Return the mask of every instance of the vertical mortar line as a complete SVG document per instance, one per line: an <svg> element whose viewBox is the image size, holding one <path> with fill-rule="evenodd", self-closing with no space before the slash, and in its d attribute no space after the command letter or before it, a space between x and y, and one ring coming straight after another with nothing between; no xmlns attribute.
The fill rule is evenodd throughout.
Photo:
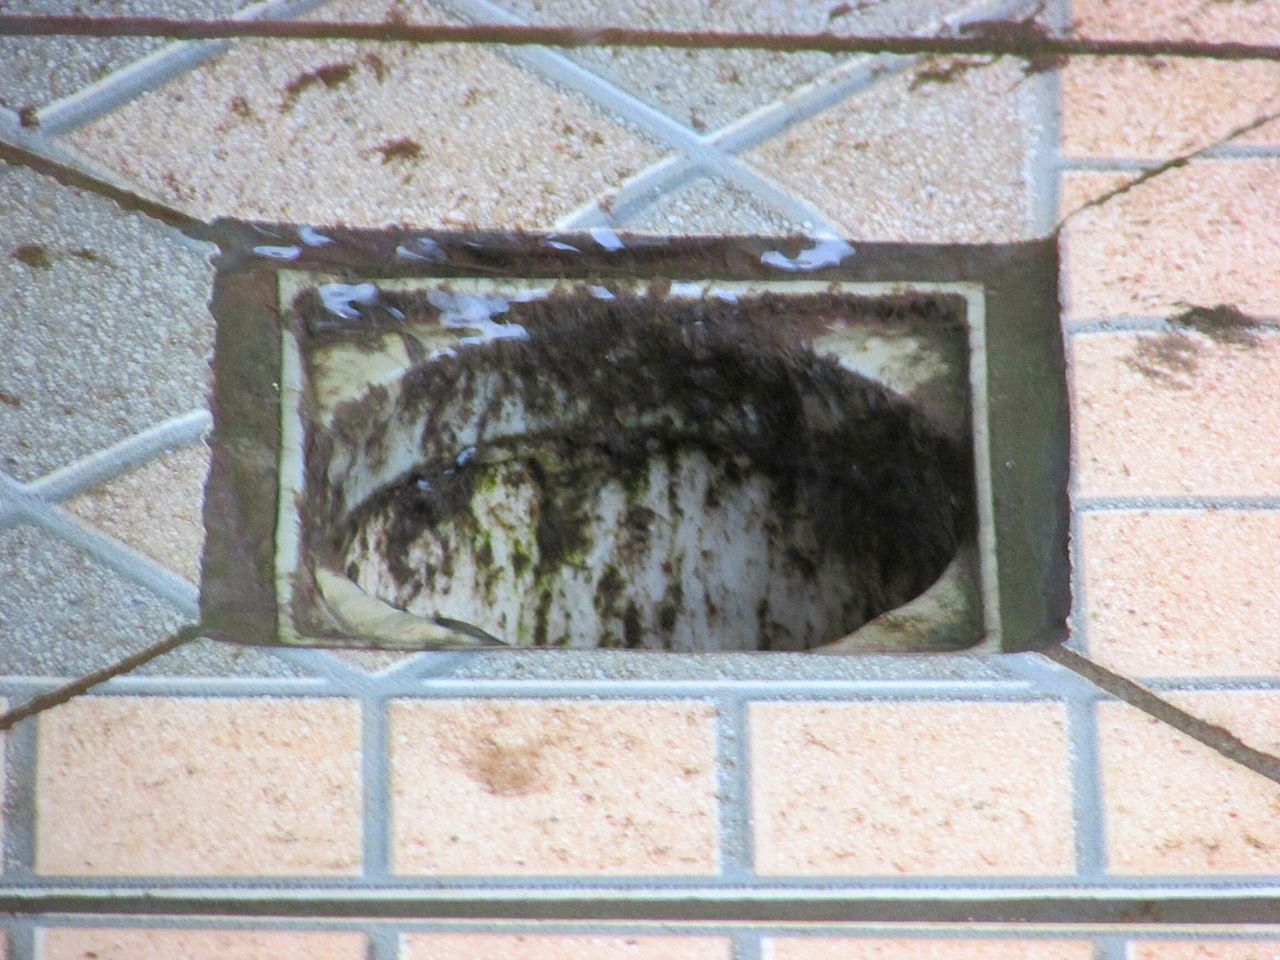
<svg viewBox="0 0 1280 960"><path fill-rule="evenodd" d="M732 935L732 960L762 960L763 956L762 936L757 930L733 930Z"/></svg>
<svg viewBox="0 0 1280 960"><path fill-rule="evenodd" d="M1123 935L1111 934L1098 937L1095 943L1094 960L1127 960L1130 954L1127 939Z"/></svg>
<svg viewBox="0 0 1280 960"><path fill-rule="evenodd" d="M23 917L5 921L8 928L8 947L7 960L36 960L36 938L35 923L32 919ZM0 946L5 941L0 936Z"/></svg>
<svg viewBox="0 0 1280 960"><path fill-rule="evenodd" d="M361 748L362 820L363 879L367 883L387 880L391 874L391 814L389 798L390 780L390 767L387 713L389 700L374 682L360 697L362 721L361 730Z"/></svg>
<svg viewBox="0 0 1280 960"><path fill-rule="evenodd" d="M37 720L33 718L14 727L4 733L5 814L3 820L3 872L6 879L26 879L35 875Z"/></svg>
<svg viewBox="0 0 1280 960"><path fill-rule="evenodd" d="M388 926L378 925L365 931L368 938L368 960L398 960L402 933L400 929Z"/></svg>
<svg viewBox="0 0 1280 960"><path fill-rule="evenodd" d="M1071 791L1074 810L1075 841L1078 878L1095 881L1106 878L1106 843L1100 761L1097 709L1099 698L1078 692L1072 694L1068 701Z"/></svg>
<svg viewBox="0 0 1280 960"><path fill-rule="evenodd" d="M1058 220L1060 199L1062 140L1062 68L1046 71L1035 79L1034 95L1040 120L1040 135L1034 148L1035 156L1031 164L1033 191L1033 220L1038 234L1047 235L1053 232ZM1050 7L1049 30L1056 32L1065 31L1071 22L1070 0L1053 0Z"/></svg>
<svg viewBox="0 0 1280 960"><path fill-rule="evenodd" d="M746 881L753 879L753 847L751 835L750 771L747 714L749 694L733 693L717 699L717 795L719 799L720 827L720 875L727 879Z"/></svg>

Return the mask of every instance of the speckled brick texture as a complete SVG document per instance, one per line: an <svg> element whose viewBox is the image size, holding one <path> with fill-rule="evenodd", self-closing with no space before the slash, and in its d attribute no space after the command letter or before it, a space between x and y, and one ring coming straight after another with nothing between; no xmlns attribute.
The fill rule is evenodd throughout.
<svg viewBox="0 0 1280 960"><path fill-rule="evenodd" d="M579 98L531 78L490 49L474 46L438 46L427 50L406 44L242 42L223 56L73 134L68 140L87 155L120 171L150 191L203 217L226 215L307 223L382 226L388 224L542 228L662 156L652 143ZM428 23L447 20L443 13L421 4L415 18ZM347 12L355 19L377 18L375 10L353 5Z"/></svg>
<svg viewBox="0 0 1280 960"><path fill-rule="evenodd" d="M630 898L649 888L695 916L720 896L784 918L832 893L1067 889L1101 901L1123 889L1204 889L1235 910L1238 891L1280 877L1280 786L1036 657L636 659L623 652L406 657L253 651L205 640L7 734L0 773L4 885L43 896L92 890L220 895L299 897L299 916L6 917L14 960L516 960L746 960L1277 960L1280 928L906 927L653 921ZM860 58L756 51L604 50L245 41L187 73L152 80L77 129L26 128L0 110L0 135L78 158L115 180L195 214L332 224L541 229L599 222L660 233L789 233L834 227L853 241L986 242L1046 234L1062 216L1062 313L1072 398L1077 649L1262 751L1280 756L1280 500L1280 118L1138 184L1159 162L1207 147L1280 106L1275 63L1077 57L1058 71L1025 71L1016 59ZM104 449L205 407L212 249L26 169L0 165L0 276L9 322L0 319L0 470L22 485L68 467L75 476ZM15 516L20 488L0 484L0 671L9 705L150 642L193 615L206 455L191 432L169 452L74 488L56 516L132 549L133 567ZM931 30L940 18L1022 15L1038 8L948 0L822 2L513 0L428 2L339 0L307 15L327 19L442 21L620 22L628 26L864 32ZM1280 43L1280 5L1272 0L1072 0L1041 7L1037 18L1083 36ZM153 41L0 40L1 103L14 108L75 94ZM393 920L310 916L320 896L444 898L481 889L477 918ZM535 912L544 894L609 916L588 922L483 917L504 896ZM229 12L238 0L156 0L149 13ZM140 0L102 0L90 13L140 10ZM168 600L144 584L168 570L177 586ZM1219 324L1197 322L1191 308L1218 308ZM22 0L14 10L70 6Z"/></svg>
<svg viewBox="0 0 1280 960"><path fill-rule="evenodd" d="M1280 955L1280 939L1241 941L1208 939L1203 941L1173 940L1150 940L1134 942L1129 945L1129 956L1134 960L1273 960Z"/></svg>
<svg viewBox="0 0 1280 960"><path fill-rule="evenodd" d="M1249 343L1222 343L1196 332L1094 334L1075 338L1072 345L1073 422L1078 492L1085 496L1200 495L1248 496L1280 494L1280 431L1275 430L1275 411L1280 403L1280 335L1260 333Z"/></svg>
<svg viewBox="0 0 1280 960"><path fill-rule="evenodd" d="M1159 721L1127 705L1110 703L1100 706L1099 720L1109 871L1116 875L1195 875L1274 876L1280 872L1280 785L1231 761ZM1275 755L1280 752L1280 693L1185 693L1169 698L1192 714L1222 725L1251 746Z"/></svg>
<svg viewBox="0 0 1280 960"><path fill-rule="evenodd" d="M769 938L761 954L764 960L1092 960L1094 953L1092 944L1086 941L997 939L935 939L925 937L905 939L869 938Z"/></svg>
<svg viewBox="0 0 1280 960"><path fill-rule="evenodd" d="M437 875L695 875L715 872L718 861L714 708L704 704L524 702L401 702L393 703L390 714L391 793L395 873Z"/></svg>
<svg viewBox="0 0 1280 960"><path fill-rule="evenodd" d="M1192 305L1232 304L1245 314L1280 317L1280 286L1259 280L1280 273L1280 159L1199 160L1151 179L1104 203L1071 216L1064 230L1064 300L1069 321L1114 316L1171 316ZM1136 178L1138 173L1069 173L1063 176L1061 206L1064 215Z"/></svg>
<svg viewBox="0 0 1280 960"><path fill-rule="evenodd" d="M359 706L347 700L269 700L85 697L38 718L36 868L47 875L142 876L351 875L359 871L361 858Z"/></svg>
<svg viewBox="0 0 1280 960"><path fill-rule="evenodd" d="M756 869L761 874L790 876L867 875L964 876L977 875L1064 875L1074 870L1064 708L1054 704L915 703L802 704L761 703L750 710Z"/></svg>
<svg viewBox="0 0 1280 960"><path fill-rule="evenodd" d="M1265 115L1280 111L1280 80L1271 64L1260 62L1239 63L1168 59L1101 58L1072 60L1062 71L1062 154L1067 157L1166 159L1206 147ZM1231 140L1236 146L1275 145L1280 142L1280 120L1274 120Z"/></svg>
<svg viewBox="0 0 1280 960"><path fill-rule="evenodd" d="M269 960L366 960L368 947L364 934L347 932L134 929L85 927L40 930L37 934L36 960Z"/></svg>
<svg viewBox="0 0 1280 960"><path fill-rule="evenodd" d="M526 960L675 960L731 960L733 953L731 941L726 937L597 935L593 936L498 934L411 934L402 938L401 960Z"/></svg>
<svg viewBox="0 0 1280 960"><path fill-rule="evenodd" d="M1280 566L1280 513L1253 511L1181 511L1086 514L1082 519L1085 588L1087 601L1088 653L1097 661L1129 676L1269 676L1280 673L1280 584L1275 575Z"/></svg>

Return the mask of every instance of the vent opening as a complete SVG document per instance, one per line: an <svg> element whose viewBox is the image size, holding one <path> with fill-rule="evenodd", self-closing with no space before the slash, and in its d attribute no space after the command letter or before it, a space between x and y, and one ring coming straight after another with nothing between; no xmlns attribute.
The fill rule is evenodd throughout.
<svg viewBox="0 0 1280 960"><path fill-rule="evenodd" d="M810 348L809 337L828 328L830 314L766 296L751 303L613 295L560 295L528 302L464 294L387 294L382 306L395 321L444 323L466 334L456 346L426 353L420 342L407 343L408 370L337 407L332 431L314 438L309 458L313 553L372 597L413 615L469 624L511 645L677 650L804 650L830 644L929 589L972 533L972 458L967 444L887 387Z"/></svg>

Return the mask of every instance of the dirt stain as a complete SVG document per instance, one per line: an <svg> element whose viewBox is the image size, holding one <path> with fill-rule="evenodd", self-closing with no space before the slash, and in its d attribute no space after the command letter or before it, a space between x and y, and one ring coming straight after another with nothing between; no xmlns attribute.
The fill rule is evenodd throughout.
<svg viewBox="0 0 1280 960"><path fill-rule="evenodd" d="M357 69L357 65L349 61L326 65L301 73L286 86L284 99L281 105L282 112L292 108L302 94L312 87L319 85L331 90L349 81Z"/></svg>
<svg viewBox="0 0 1280 960"><path fill-rule="evenodd" d="M499 796L523 796L545 788L546 782L543 759L545 741L504 742L494 735L487 735L476 739L464 760L468 774L490 793Z"/></svg>
<svg viewBox="0 0 1280 960"><path fill-rule="evenodd" d="M49 270L52 266L52 261L45 246L41 244L25 244L15 248L11 252L11 257L34 269Z"/></svg>
<svg viewBox="0 0 1280 960"><path fill-rule="evenodd" d="M1187 309L1169 319L1174 332L1141 336L1124 362L1133 370L1154 381L1172 389L1185 390L1192 388L1191 380L1199 368L1199 361L1204 349L1202 342L1182 331L1194 332L1218 345L1244 349L1256 348L1262 342L1258 330L1262 321L1241 311L1234 305L1221 304L1210 307L1181 304Z"/></svg>
<svg viewBox="0 0 1280 960"><path fill-rule="evenodd" d="M381 154L384 165L397 161L418 159L422 152L422 144L405 136L397 139L387 141L375 147L373 151Z"/></svg>

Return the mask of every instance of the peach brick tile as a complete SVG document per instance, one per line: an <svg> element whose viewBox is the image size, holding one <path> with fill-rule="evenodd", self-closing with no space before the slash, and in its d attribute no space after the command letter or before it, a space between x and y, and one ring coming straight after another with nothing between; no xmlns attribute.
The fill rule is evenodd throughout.
<svg viewBox="0 0 1280 960"><path fill-rule="evenodd" d="M36 960L214 960L367 960L367 943L363 934L338 932L176 930L165 929L57 928L38 931Z"/></svg>
<svg viewBox="0 0 1280 960"><path fill-rule="evenodd" d="M41 716L38 730L36 863L38 872L53 875L351 875L359 872L361 853L360 710L352 701L311 699L242 699L83 697Z"/></svg>
<svg viewBox="0 0 1280 960"><path fill-rule="evenodd" d="M1072 0L1071 8L1076 32L1081 36L1141 39L1202 40L1223 42L1240 41L1263 44L1280 43L1280 6L1270 1L1194 0Z"/></svg>
<svg viewBox="0 0 1280 960"><path fill-rule="evenodd" d="M492 49L474 46L257 41L236 43L229 52L66 137L66 141L95 163L125 176L149 192L205 218L221 215L291 221L376 226L395 224L543 228L661 157L663 151L578 96L563 92L508 62ZM354 20L378 21L389 6L349 3L345 10ZM419 22L443 22L445 16L423 4L413 5ZM341 14L330 6L326 18Z"/></svg>
<svg viewBox="0 0 1280 960"><path fill-rule="evenodd" d="M1200 161L1163 173L1102 204L1071 215L1064 229L1064 284L1067 320L1126 315L1167 316L1193 305L1233 304L1246 314L1280 317L1280 285L1266 281L1280 273L1280 158ZM1061 208L1064 215L1138 176L1132 173L1071 173L1063 176Z"/></svg>
<svg viewBox="0 0 1280 960"><path fill-rule="evenodd" d="M461 934L414 934L403 936L400 960L567 960L707 960L732 960L732 941L721 937L661 936L585 936Z"/></svg>
<svg viewBox="0 0 1280 960"><path fill-rule="evenodd" d="M179 574L191 583L199 583L204 531L202 514L203 490L209 464L209 448L202 445L173 453L84 493L64 505L69 512Z"/></svg>
<svg viewBox="0 0 1280 960"><path fill-rule="evenodd" d="M762 952L763 960L1092 960L1094 953L1092 942L1084 940L945 939L908 938L900 939L863 938L796 938L765 939Z"/></svg>
<svg viewBox="0 0 1280 960"><path fill-rule="evenodd" d="M393 704L390 712L394 870L400 874L670 875L714 873L719 862L714 708L701 703L461 702L401 702Z"/></svg>
<svg viewBox="0 0 1280 960"><path fill-rule="evenodd" d="M944 703L754 704L750 711L753 776L752 804L757 872L766 875L1060 875L1073 873L1074 859L1065 710L1058 704Z"/></svg>
<svg viewBox="0 0 1280 960"><path fill-rule="evenodd" d="M1033 129L1029 122L1030 90L1017 63L1006 59L937 81L939 64L926 62L913 72L885 79L744 154L747 159L778 182L814 204L852 236L865 239L917 242L998 242L1033 234L1031 197L1026 173Z"/></svg>
<svg viewBox="0 0 1280 960"><path fill-rule="evenodd" d="M1198 941L1146 940L1131 943L1128 954L1129 960L1280 960L1280 939L1266 940Z"/></svg>
<svg viewBox="0 0 1280 960"><path fill-rule="evenodd" d="M1276 411L1280 409L1280 335L1259 335L1254 346L1216 343L1196 333L1089 334L1073 339L1071 377L1074 394L1073 430L1075 435L1079 493L1083 495L1272 495L1280 493L1280 432L1276 428Z"/></svg>
<svg viewBox="0 0 1280 960"><path fill-rule="evenodd" d="M1231 511L1209 512L1173 511L1149 513L1085 513L1082 523L1089 656L1120 673L1142 676L1217 675L1280 675L1280 512Z"/></svg>
<svg viewBox="0 0 1280 960"><path fill-rule="evenodd" d="M1065 157L1166 158L1202 148L1264 115L1280 110L1280 78L1272 64L1177 60L1173 59L1083 58L1070 61L1062 71L1062 152ZM1280 121L1272 121L1231 141L1236 145L1280 144Z"/></svg>
<svg viewBox="0 0 1280 960"><path fill-rule="evenodd" d="M1280 786L1125 703L1103 703L1098 710L1105 822L1110 872L1115 875L1175 875L1224 874L1271 876L1280 873ZM1237 692L1168 695L1168 699L1194 715L1224 727L1257 750L1280 754L1280 693Z"/></svg>

